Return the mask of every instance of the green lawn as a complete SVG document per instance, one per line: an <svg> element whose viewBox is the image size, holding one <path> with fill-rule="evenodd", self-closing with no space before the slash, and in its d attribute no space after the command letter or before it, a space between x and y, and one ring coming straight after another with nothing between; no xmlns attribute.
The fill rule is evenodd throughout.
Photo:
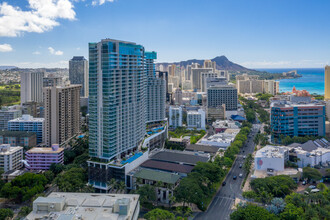
<svg viewBox="0 0 330 220"><path fill-rule="evenodd" d="M20 104L20 86L19 84L15 84L13 85L1 85L0 88L0 106L4 106L11 105Z"/></svg>

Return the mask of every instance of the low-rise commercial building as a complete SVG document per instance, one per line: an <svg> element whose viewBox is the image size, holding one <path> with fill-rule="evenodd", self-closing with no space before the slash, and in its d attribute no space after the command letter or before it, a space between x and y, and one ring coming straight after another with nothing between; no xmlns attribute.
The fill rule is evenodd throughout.
<svg viewBox="0 0 330 220"><path fill-rule="evenodd" d="M139 199L139 195L131 194L104 194L82 193L63 193L53 192L47 197L38 197L33 203L33 210L26 218L27 220L44 219L64 220L91 219L131 220L137 220L138 218L140 208Z"/></svg>
<svg viewBox="0 0 330 220"><path fill-rule="evenodd" d="M44 123L45 119L43 118L35 118L32 116L28 115L24 115L20 118L18 118L8 121L8 130L13 131L24 131L35 132L37 136L37 144L39 144L43 142L43 135Z"/></svg>
<svg viewBox="0 0 330 220"><path fill-rule="evenodd" d="M130 174L133 178L133 188L135 189L140 185L146 185L144 184L152 185L156 187L156 192L157 200L162 203L169 203L170 199L170 197L174 195L173 194L174 189L178 186L181 176L177 174L169 172L165 172L157 170L142 168L138 168L130 173Z"/></svg>
<svg viewBox="0 0 330 220"><path fill-rule="evenodd" d="M0 131L0 145L3 144L9 144L12 146L32 147L35 147L37 144L37 137L35 132L21 131Z"/></svg>
<svg viewBox="0 0 330 220"><path fill-rule="evenodd" d="M255 161L254 166L255 164L255 170L264 170L283 171L284 169L284 165L285 161L289 159L288 150L284 147L268 145L264 147L257 151L254 159Z"/></svg>
<svg viewBox="0 0 330 220"><path fill-rule="evenodd" d="M314 166L318 165L322 165L326 167L330 164L330 144L327 140L323 138L324 139L320 139L313 141L311 140L305 143L301 144L294 143L286 147L288 149L290 157L291 157L295 158L296 164L301 168L308 166L314 167Z"/></svg>
<svg viewBox="0 0 330 220"><path fill-rule="evenodd" d="M226 129L226 131L222 133L220 133L210 136L206 138L201 139L197 144L214 146L225 149L230 146L230 145L234 140L237 134L239 133L240 129Z"/></svg>
<svg viewBox="0 0 330 220"><path fill-rule="evenodd" d="M0 146L0 168L3 169L4 172L6 172L10 170L16 170L22 168L23 151L23 147L12 147L8 144L3 144L1 145Z"/></svg>
<svg viewBox="0 0 330 220"><path fill-rule="evenodd" d="M59 164L64 164L64 148L60 148L58 144L53 144L51 148L41 147L43 148L36 147L31 149L26 152L26 158L27 164L26 168L30 170L49 170L50 166L54 163Z"/></svg>

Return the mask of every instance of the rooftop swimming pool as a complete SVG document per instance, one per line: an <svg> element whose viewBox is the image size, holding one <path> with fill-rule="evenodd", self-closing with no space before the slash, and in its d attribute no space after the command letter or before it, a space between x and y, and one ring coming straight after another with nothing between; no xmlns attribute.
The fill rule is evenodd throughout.
<svg viewBox="0 0 330 220"><path fill-rule="evenodd" d="M132 162L144 154L142 152L138 152L140 153L137 153L126 160L125 161L121 161L121 163L122 165L127 163L131 163Z"/></svg>

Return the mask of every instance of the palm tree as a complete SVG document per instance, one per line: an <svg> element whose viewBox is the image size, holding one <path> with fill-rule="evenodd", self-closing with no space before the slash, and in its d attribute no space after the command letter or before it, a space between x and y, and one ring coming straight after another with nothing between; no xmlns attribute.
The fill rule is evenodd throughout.
<svg viewBox="0 0 330 220"><path fill-rule="evenodd" d="M114 189L117 181L113 178L112 178L107 182L107 186L108 184L111 188L111 190Z"/></svg>
<svg viewBox="0 0 330 220"><path fill-rule="evenodd" d="M118 184L118 189L124 193L126 193L126 183L125 185L124 181L120 181Z"/></svg>

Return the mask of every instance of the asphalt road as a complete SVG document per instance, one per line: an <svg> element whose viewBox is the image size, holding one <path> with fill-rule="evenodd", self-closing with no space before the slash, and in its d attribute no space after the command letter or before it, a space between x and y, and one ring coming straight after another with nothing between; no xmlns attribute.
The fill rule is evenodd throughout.
<svg viewBox="0 0 330 220"><path fill-rule="evenodd" d="M243 157L254 151L255 144L253 142L254 137L257 133L260 128L261 124L254 124L245 146L242 149L232 167L225 180L226 185L221 187L221 188L217 193L206 212L199 213L194 219L197 220L229 220L231 212L232 212L231 208L236 198L242 198L242 194L241 185L246 174L243 168L239 168L240 164L244 165L244 161ZM244 177L240 178L238 175L242 173ZM237 180L233 180L233 176L237 176Z"/></svg>

